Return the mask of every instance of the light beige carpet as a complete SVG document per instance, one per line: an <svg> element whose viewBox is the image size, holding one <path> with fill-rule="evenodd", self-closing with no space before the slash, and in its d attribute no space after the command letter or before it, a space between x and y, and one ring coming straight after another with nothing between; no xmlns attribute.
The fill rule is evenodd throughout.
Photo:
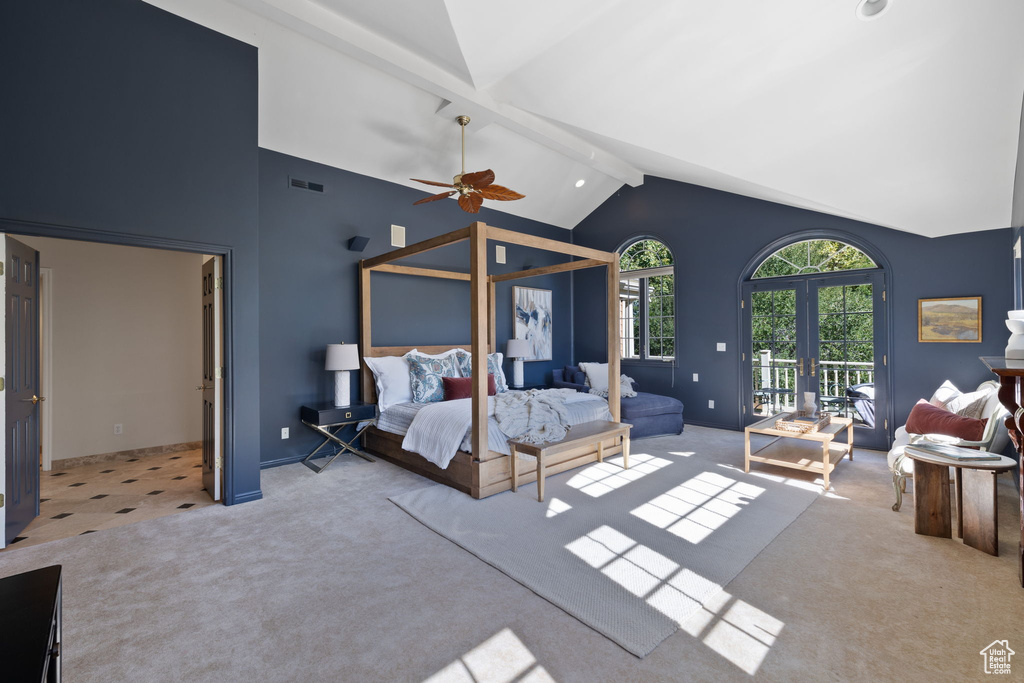
<svg viewBox="0 0 1024 683"><path fill-rule="evenodd" d="M996 639L1007 639L1015 652L1024 652L1024 591L1017 584L1017 495L1008 476L999 477L1000 557L991 557L953 540L916 536L909 501L900 513L891 512L892 488L883 453L859 451L853 462L843 461L832 477L835 493L820 497L754 559L716 598L641 660L496 569L417 522L387 499L429 485L423 478L386 463L342 457L318 476L299 463L262 472L263 500L228 508L217 506L0 553L0 577L56 563L64 564L64 683L291 681L413 682L556 681L560 683L719 681L887 681L988 680L979 651ZM743 434L688 426L684 435L635 442L635 453L657 446L678 451L713 449L716 462L742 468ZM814 486L814 476L759 466L754 473ZM1011 680L1024 674L1015 655Z"/></svg>
<svg viewBox="0 0 1024 683"><path fill-rule="evenodd" d="M752 559L817 498L817 492L737 471L713 459L714 449L674 450L675 441L653 440L637 442L630 469L623 469L621 456L547 478L545 503L538 502L535 483L478 501L441 484L393 497L392 501L426 526L469 551L639 657L643 657L718 594Z"/></svg>

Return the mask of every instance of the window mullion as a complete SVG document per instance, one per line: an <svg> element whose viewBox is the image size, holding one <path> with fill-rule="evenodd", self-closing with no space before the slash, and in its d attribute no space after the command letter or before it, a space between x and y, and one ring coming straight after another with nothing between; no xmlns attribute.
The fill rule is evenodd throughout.
<svg viewBox="0 0 1024 683"><path fill-rule="evenodd" d="M649 314L649 302L648 279L643 278L639 280L640 319L641 345L641 360L647 360L650 356L649 342L650 338L649 327L650 323Z"/></svg>

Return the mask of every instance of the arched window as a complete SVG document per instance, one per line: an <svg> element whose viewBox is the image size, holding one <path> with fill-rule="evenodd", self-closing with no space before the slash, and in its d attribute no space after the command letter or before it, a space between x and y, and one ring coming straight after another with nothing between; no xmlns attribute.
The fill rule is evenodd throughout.
<svg viewBox="0 0 1024 683"><path fill-rule="evenodd" d="M666 360L674 358L675 352L674 259L667 245L658 240L648 238L633 242L620 252L620 324L619 329L621 358L626 359L643 359Z"/></svg>
<svg viewBox="0 0 1024 683"><path fill-rule="evenodd" d="M798 242L783 247L766 258L755 271L751 279L778 277L788 277L828 272L878 268L877 264L862 251L851 245L838 241L823 239L817 239Z"/></svg>

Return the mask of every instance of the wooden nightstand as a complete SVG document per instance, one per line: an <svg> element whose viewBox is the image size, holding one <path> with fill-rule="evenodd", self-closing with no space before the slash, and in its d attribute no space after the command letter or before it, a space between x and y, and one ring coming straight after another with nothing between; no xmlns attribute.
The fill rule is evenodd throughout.
<svg viewBox="0 0 1024 683"><path fill-rule="evenodd" d="M377 416L377 405L359 402L353 402L350 406L336 407L331 402L310 406L302 406L300 410L300 418L303 423L324 437L324 441L301 461L316 473L322 472L341 454L347 451L370 462L376 462L373 458L352 445L370 425L376 424ZM318 466L310 461L329 443L333 443L337 447L323 466ZM366 425L346 442L336 435L345 427L366 421Z"/></svg>

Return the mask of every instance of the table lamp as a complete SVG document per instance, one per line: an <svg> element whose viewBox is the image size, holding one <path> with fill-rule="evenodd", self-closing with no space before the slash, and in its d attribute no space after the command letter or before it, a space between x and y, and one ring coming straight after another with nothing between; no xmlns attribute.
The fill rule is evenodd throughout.
<svg viewBox="0 0 1024 683"><path fill-rule="evenodd" d="M523 358L530 356L530 346L527 340L519 339L511 339L507 341L506 355L513 360L513 377L512 386L516 388L522 388L524 385Z"/></svg>
<svg viewBox="0 0 1024 683"><path fill-rule="evenodd" d="M359 369L359 356L357 344L348 345L342 344L329 344L327 348L325 370L335 372L335 407L347 406L351 404L350 393L350 382L349 371Z"/></svg>

